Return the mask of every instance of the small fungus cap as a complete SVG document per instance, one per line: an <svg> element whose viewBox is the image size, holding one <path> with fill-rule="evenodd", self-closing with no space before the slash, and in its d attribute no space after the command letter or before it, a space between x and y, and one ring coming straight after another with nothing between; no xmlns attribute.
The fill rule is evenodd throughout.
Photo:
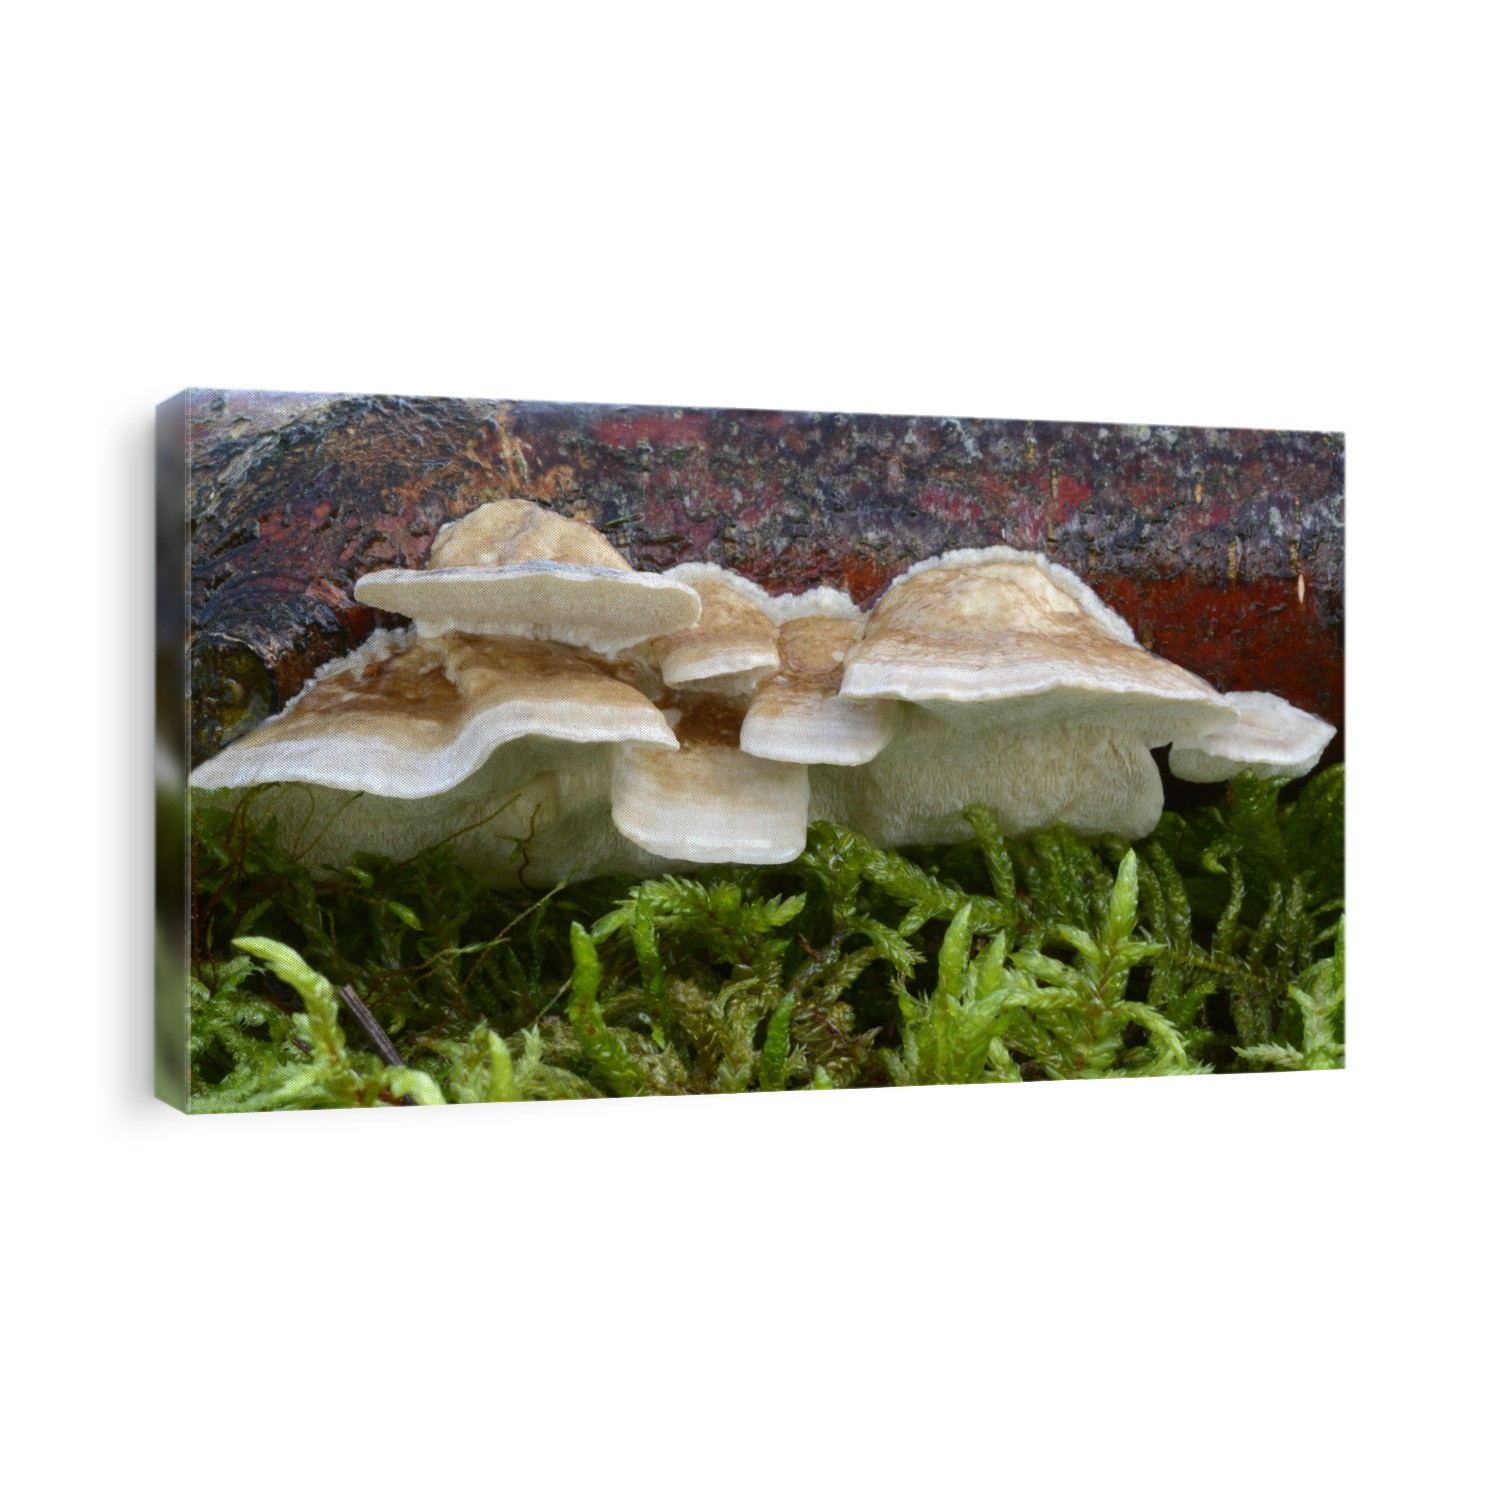
<svg viewBox="0 0 1500 1500"><path fill-rule="evenodd" d="M455 632L556 641L611 655L629 645L689 627L697 620L701 605L696 592L659 574L638 573L594 528L548 511L528 500L501 500L488 503L438 532L425 569L384 569L363 576L354 587L358 601L411 617L424 636Z"/></svg>
<svg viewBox="0 0 1500 1500"><path fill-rule="evenodd" d="M776 643L776 623L763 605L768 595L736 574L711 563L691 563L672 568L661 576L690 586L701 601L702 611L695 625L653 642L662 679L668 688L688 684L718 685L724 678L731 689L748 687L777 668L780 661Z"/></svg>
<svg viewBox="0 0 1500 1500"><path fill-rule="evenodd" d="M827 585L819 585L799 593L774 594L749 578L714 563L684 563L671 568L662 576L696 585L705 580L714 580L732 589L777 625L789 619L820 615L836 618L861 619L864 613L847 593Z"/></svg>
<svg viewBox="0 0 1500 1500"><path fill-rule="evenodd" d="M808 780L806 767L756 758L738 749L740 714L732 704L706 699L693 702L685 712L670 710L681 749L673 751L629 745L615 750L612 789L612 817L617 830L635 845L665 859L702 863L780 864L796 858L804 849L808 814Z"/></svg>
<svg viewBox="0 0 1500 1500"><path fill-rule="evenodd" d="M1273 694L1264 692L1230 692L1224 696L1239 716L1233 724L1174 741L1168 756L1172 774L1191 782L1220 782L1247 770L1262 779L1274 777L1299 777L1312 772L1335 733L1335 727Z"/></svg>
<svg viewBox="0 0 1500 1500"><path fill-rule="evenodd" d="M746 713L740 736L740 748L753 755L779 761L851 766L866 763L882 751L896 732L901 705L884 701L857 701L839 696L846 660L859 638L863 620L819 613L786 620L778 630L779 670L758 687Z"/></svg>
<svg viewBox="0 0 1500 1500"><path fill-rule="evenodd" d="M432 569L486 568L542 561L629 572L629 563L593 526L559 515L529 500L507 499L486 503L458 520L443 525L434 540L427 564Z"/></svg>
<svg viewBox="0 0 1500 1500"><path fill-rule="evenodd" d="M526 737L571 744L632 743L671 747L677 743L663 714L634 686L617 678L606 665L556 644L458 635L425 639L412 631L380 632L349 656L326 665L284 711L194 770L189 784L202 789L294 782L405 799L433 796L458 784L477 770L498 747Z"/></svg>
<svg viewBox="0 0 1500 1500"><path fill-rule="evenodd" d="M895 581L874 611L845 668L841 695L855 700L904 699L959 718L983 704L990 721L1001 726L1089 723L1120 728L1144 736L1149 744L1164 744L1179 735L1233 722L1234 712L1214 689L1191 673L1140 648L1129 626L1072 573L1038 554L998 547L955 551L916 565Z"/></svg>

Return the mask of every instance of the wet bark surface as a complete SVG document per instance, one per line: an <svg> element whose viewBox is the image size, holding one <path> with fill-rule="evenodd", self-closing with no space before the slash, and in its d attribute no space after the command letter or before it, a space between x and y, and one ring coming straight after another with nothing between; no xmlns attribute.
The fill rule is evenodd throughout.
<svg viewBox="0 0 1500 1500"><path fill-rule="evenodd" d="M1263 688L1343 727L1344 452L1342 435L1053 422L599 406L478 400L193 391L188 399L189 643L193 758L202 759L286 703L320 664L353 648L378 625L404 623L354 603L353 582L374 568L422 566L438 527L494 497L526 496L602 528L637 568L655 572L687 559L721 562L779 593L833 582L867 606L912 562L955 548L1002 544L1042 552L1076 572L1133 625L1143 644L1227 690ZM1342 733L1326 759L1342 757Z"/></svg>

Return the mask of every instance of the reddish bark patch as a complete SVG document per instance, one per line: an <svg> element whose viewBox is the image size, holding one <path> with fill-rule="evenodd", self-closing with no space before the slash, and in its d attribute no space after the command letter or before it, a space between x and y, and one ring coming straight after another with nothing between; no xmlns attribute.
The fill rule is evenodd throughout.
<svg viewBox="0 0 1500 1500"><path fill-rule="evenodd" d="M1053 487L1051 514L1054 521L1063 521L1072 515L1092 494L1092 486L1086 480L1062 473L1057 478Z"/></svg>
<svg viewBox="0 0 1500 1500"><path fill-rule="evenodd" d="M1143 645L1203 677L1221 691L1270 691L1342 728L1344 671L1340 599L1307 589L1299 602L1296 580L1264 578L1231 586L1209 585L1191 575L1146 580L1116 575L1089 579L1098 594L1133 626Z"/></svg>
<svg viewBox="0 0 1500 1500"><path fill-rule="evenodd" d="M706 435L708 420L705 412L673 412L646 408L600 419L594 425L593 434L602 445L617 449L633 449L642 443L661 448L684 448L699 445Z"/></svg>
<svg viewBox="0 0 1500 1500"><path fill-rule="evenodd" d="M982 500L971 494L959 492L939 482L929 482L919 494L916 503L927 514L961 522L976 523L984 517L985 509Z"/></svg>

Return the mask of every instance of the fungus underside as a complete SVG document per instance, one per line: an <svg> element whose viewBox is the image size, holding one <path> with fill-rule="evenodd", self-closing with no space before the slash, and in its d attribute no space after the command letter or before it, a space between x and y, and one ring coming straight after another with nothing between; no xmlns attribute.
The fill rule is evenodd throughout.
<svg viewBox="0 0 1500 1500"><path fill-rule="evenodd" d="M240 810L193 809L194 898L190 1003L191 1105L197 1111L488 1101L1330 1068L1343 1060L1343 765L1300 784L1238 776L1216 804L1167 814L1149 839L1081 839L1062 829L1003 839L983 807L967 811L973 839L950 848L888 851L829 823L811 827L805 853L790 865L712 868L648 881L609 877L542 893L495 890L462 871L442 846L400 863L366 858L340 870L292 857ZM382 1058L337 993L350 985L400 1052L401 1067Z"/></svg>

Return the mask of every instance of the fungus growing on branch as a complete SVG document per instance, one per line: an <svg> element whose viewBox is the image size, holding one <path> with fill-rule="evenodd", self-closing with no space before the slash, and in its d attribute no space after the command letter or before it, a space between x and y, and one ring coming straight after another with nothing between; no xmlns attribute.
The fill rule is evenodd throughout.
<svg viewBox="0 0 1500 1500"><path fill-rule="evenodd" d="M649 874L700 863L783 864L801 853L810 817L845 824L883 845L954 842L971 836L963 809L983 803L1006 835L1064 823L1080 834L1141 838L1158 824L1164 791L1151 748L1169 744L1172 771L1188 780L1300 775L1314 767L1334 730L1269 693L1219 693L1198 677L1140 647L1129 625L1073 574L1038 554L997 547L950 552L908 568L869 614L828 586L779 597L720 565L689 562L660 575L637 573L597 530L522 499L486 503L438 534L426 569L372 572L355 585L359 600L411 616L412 628L378 632L355 652L324 667L286 709L194 771L190 785L202 792L256 794L290 848L321 863L347 863L361 850L401 858L445 842L466 866L498 882L548 883L606 873Z"/></svg>
<svg viewBox="0 0 1500 1500"><path fill-rule="evenodd" d="M558 516L528 500L509 499L490 502L439 531L424 569L385 569L363 576L354 588L360 602L411 617L422 635L462 632L562 642L609 656L632 644L690 627L699 618L699 597L689 586L661 575L637 572L592 526Z"/></svg>
<svg viewBox="0 0 1500 1500"><path fill-rule="evenodd" d="M1153 746L1235 721L1234 711L1208 683L1139 647L1129 626L1072 573L1037 554L998 547L955 551L913 566L893 583L874 611L845 668L841 695L859 701L886 699L920 703L940 714L967 721L980 709L987 723L1006 728L1088 723L1134 733Z"/></svg>

